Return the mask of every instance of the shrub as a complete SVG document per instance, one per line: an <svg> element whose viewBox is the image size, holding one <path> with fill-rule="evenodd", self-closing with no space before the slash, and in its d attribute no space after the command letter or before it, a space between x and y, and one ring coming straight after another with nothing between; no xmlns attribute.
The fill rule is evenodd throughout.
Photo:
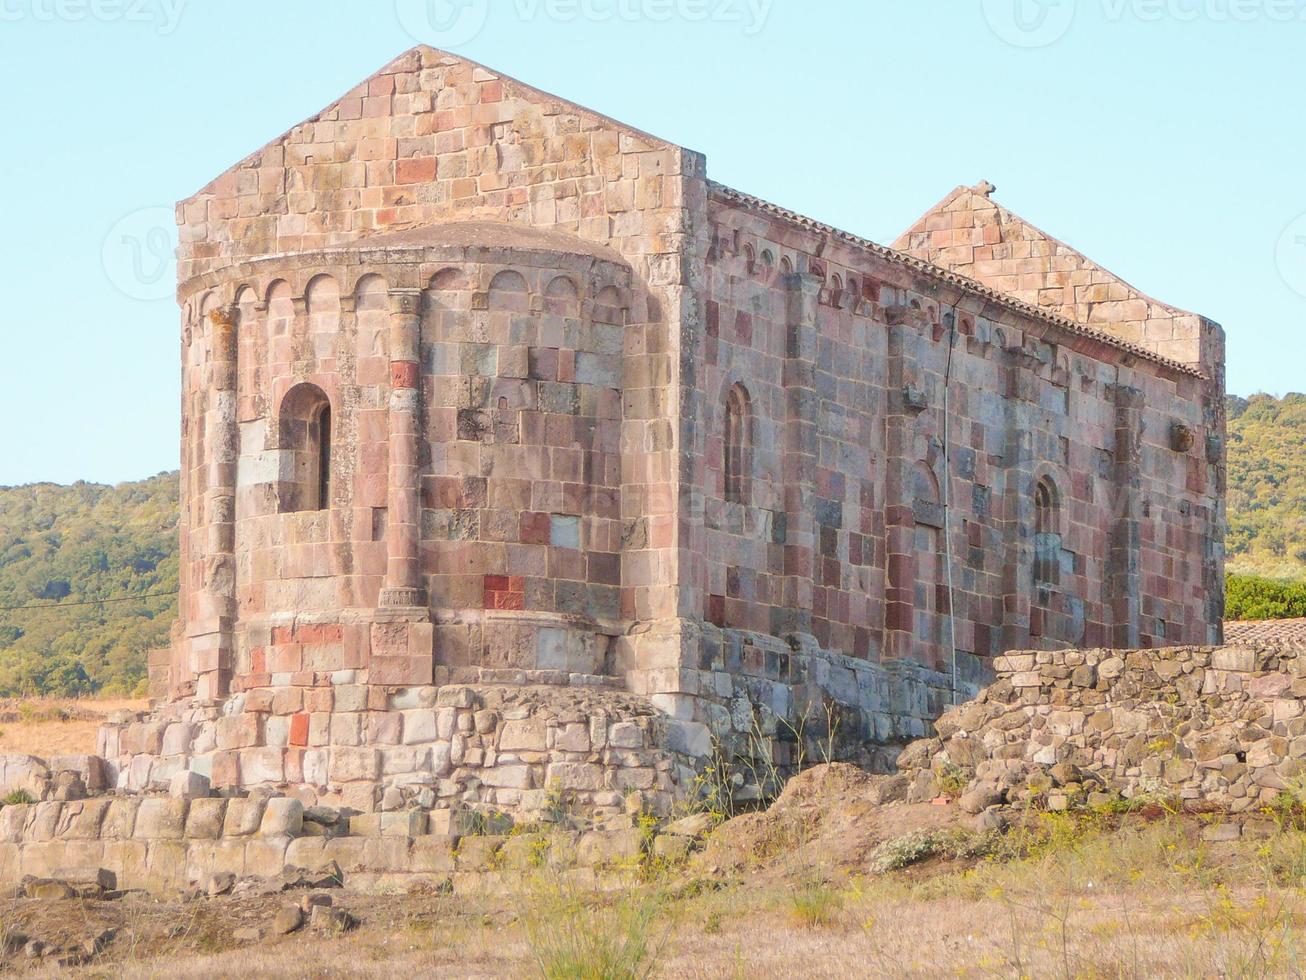
<svg viewBox="0 0 1306 980"><path fill-rule="evenodd" d="M1306 617L1306 583L1296 583L1252 576L1230 574L1226 580L1226 618L1230 620L1253 620L1299 618Z"/></svg>
<svg viewBox="0 0 1306 980"><path fill-rule="evenodd" d="M791 915L796 923L805 928L827 927L836 924L843 909L843 897L838 891L826 884L813 882L802 886L790 895Z"/></svg>
<svg viewBox="0 0 1306 980"><path fill-rule="evenodd" d="M591 905L576 895L551 893L536 896L526 917L526 931L533 958L541 976L547 980L628 980L652 976L660 950L652 935L653 922L660 908L655 901L628 899L609 907Z"/></svg>
<svg viewBox="0 0 1306 980"><path fill-rule="evenodd" d="M956 859L983 857L992 852L1001 835L995 834L976 834L957 829L934 831L919 830L883 843L876 848L871 857L870 865L872 870L881 873L886 873L904 868L937 855L941 855Z"/></svg>

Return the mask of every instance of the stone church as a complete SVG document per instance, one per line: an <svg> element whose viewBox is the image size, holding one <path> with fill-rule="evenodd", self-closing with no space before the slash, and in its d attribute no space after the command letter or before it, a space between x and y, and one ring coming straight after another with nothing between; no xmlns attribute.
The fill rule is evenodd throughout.
<svg viewBox="0 0 1306 980"><path fill-rule="evenodd" d="M999 205L989 184L955 189L888 248L711 181L705 158L455 56L421 46L408 53L179 204L183 373L181 614L170 650L151 659L158 708L150 720L105 729L101 747L125 789L160 787L188 768L226 789L266 785L363 808L467 801L528 809L556 784L599 812L632 788L666 804L696 758L763 749L778 767L801 764L805 731L823 731L845 756L876 764L989 677L991 658L1007 650L1218 643L1223 610L1224 337L1219 325L1151 298Z"/></svg>

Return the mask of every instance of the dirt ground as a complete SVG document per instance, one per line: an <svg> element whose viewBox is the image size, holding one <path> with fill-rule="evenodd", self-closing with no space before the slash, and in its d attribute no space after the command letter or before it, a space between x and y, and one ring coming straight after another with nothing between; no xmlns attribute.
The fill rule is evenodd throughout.
<svg viewBox="0 0 1306 980"><path fill-rule="evenodd" d="M96 733L108 715L117 710L145 711L149 705L146 700L113 699L81 699L0 699L0 754L28 754L43 757L66 754L94 754L96 747Z"/></svg>
<svg viewBox="0 0 1306 980"><path fill-rule="evenodd" d="M874 805L875 778L843 766L819 767L793 781L770 810L726 821L686 864L647 863L636 886L609 892L583 891L572 878L543 870L525 873L505 893L424 893L371 896L336 890L331 899L357 921L357 929L337 935L304 927L288 935L269 935L274 916L303 894L159 900L130 895L114 901L9 899L0 903L0 946L9 950L0 972L121 978L227 976L325 977L755 977L1081 977L1298 976L1306 968L1306 812L1265 814L1237 840L1219 843L1204 840L1219 815L1180 812L1153 805L1131 813L1021 814L1005 832L980 832L952 806ZM38 939L53 948L78 948L94 937L107 937L96 954L77 966L27 957L20 940Z"/></svg>

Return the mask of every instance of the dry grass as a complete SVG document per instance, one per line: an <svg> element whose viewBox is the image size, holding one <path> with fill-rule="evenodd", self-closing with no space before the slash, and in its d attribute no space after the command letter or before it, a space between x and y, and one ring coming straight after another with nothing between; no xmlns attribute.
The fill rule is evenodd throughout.
<svg viewBox="0 0 1306 980"><path fill-rule="evenodd" d="M112 712L120 709L143 711L149 706L145 700L112 699L98 700L44 699L9 699L0 702L0 754L28 754L44 757L53 755L95 753L96 734L106 717Z"/></svg>
<svg viewBox="0 0 1306 980"><path fill-rule="evenodd" d="M1041 820L1027 840L1018 831L1006 854L977 862L932 858L934 873L913 878L902 872L795 884L749 874L728 879L672 877L619 895L582 892L554 879L529 882L515 895L339 897L363 923L356 933L330 939L299 934L244 948L231 948L230 929L266 919L273 904L227 899L177 906L149 903L88 903L71 915L68 904L16 908L13 928L40 935L30 916L42 913L66 924L119 915L135 946L120 940L90 972L127 978L238 975L304 977L495 976L712 978L781 975L793 977L1077 977L1299 976L1306 966L1305 834L1294 830L1230 845L1196 844L1199 820L1175 818L1117 829L1087 821ZM188 923L176 938L159 931Z"/></svg>

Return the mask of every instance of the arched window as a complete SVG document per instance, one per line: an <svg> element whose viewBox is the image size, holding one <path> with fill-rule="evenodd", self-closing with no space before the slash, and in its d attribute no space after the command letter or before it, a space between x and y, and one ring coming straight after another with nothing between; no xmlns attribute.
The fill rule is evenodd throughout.
<svg viewBox="0 0 1306 980"><path fill-rule="evenodd" d="M1035 489L1034 579L1036 584L1044 586L1057 586L1060 581L1060 563L1062 547L1059 514L1059 495L1055 484L1047 477L1040 479Z"/></svg>
<svg viewBox="0 0 1306 980"><path fill-rule="evenodd" d="M290 466L284 470L279 497L280 512L327 510L330 505L332 432L332 414L329 400L324 392L315 385L305 383L292 388L282 403L279 424L281 452L289 457Z"/></svg>
<svg viewBox="0 0 1306 980"><path fill-rule="evenodd" d="M723 469L724 467L725 499L730 502L745 504L749 503L752 441L750 400L746 390L740 383L731 387L727 398Z"/></svg>

